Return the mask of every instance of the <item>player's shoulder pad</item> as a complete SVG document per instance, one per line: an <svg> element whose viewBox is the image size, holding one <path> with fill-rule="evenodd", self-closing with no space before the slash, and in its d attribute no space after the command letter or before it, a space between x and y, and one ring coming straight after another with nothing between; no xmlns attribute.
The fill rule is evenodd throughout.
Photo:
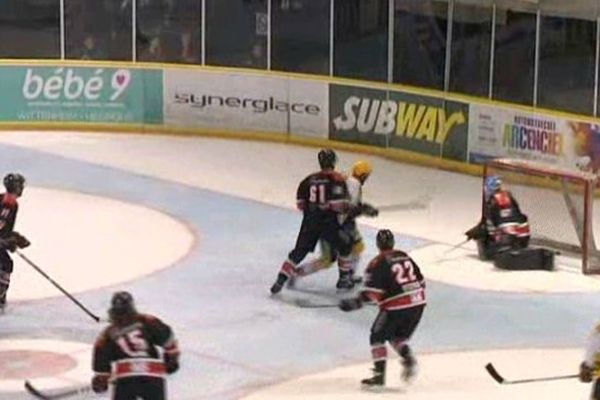
<svg viewBox="0 0 600 400"><path fill-rule="evenodd" d="M5 193L2 197L2 207L4 207L15 208L18 204L17 197L13 194L9 193Z"/></svg>
<svg viewBox="0 0 600 400"><path fill-rule="evenodd" d="M337 171L332 171L331 174L332 179L336 182L345 182L346 180L346 176L343 174Z"/></svg>
<svg viewBox="0 0 600 400"><path fill-rule="evenodd" d="M112 327L112 325L110 325L105 328L102 331L98 336L95 342L94 346L97 347L101 347L109 340L110 334L109 332Z"/></svg>
<svg viewBox="0 0 600 400"><path fill-rule="evenodd" d="M405 259L410 260L413 262L415 261L405 252L401 250L394 250L393 257L396 258L401 258Z"/></svg>
<svg viewBox="0 0 600 400"><path fill-rule="evenodd" d="M384 254L380 254L371 260L367 267L367 270L373 270L377 268L385 258L385 256Z"/></svg>
<svg viewBox="0 0 600 400"><path fill-rule="evenodd" d="M138 321L140 321L145 323L152 324L158 322L160 322L160 319L158 317L148 314L138 313L137 317Z"/></svg>

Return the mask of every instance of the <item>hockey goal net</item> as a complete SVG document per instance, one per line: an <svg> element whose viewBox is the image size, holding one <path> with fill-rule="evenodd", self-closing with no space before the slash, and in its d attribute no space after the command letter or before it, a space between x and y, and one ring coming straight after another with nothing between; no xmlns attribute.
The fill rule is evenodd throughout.
<svg viewBox="0 0 600 400"><path fill-rule="evenodd" d="M531 233L531 244L554 249L581 258L581 269L584 274L600 274L600 255L594 237L594 190L596 186L596 176L588 172L567 171L528 161L508 159L497 159L488 162L484 168L484 191L486 178L490 176L497 176L503 181L503 187L511 192L519 204L522 212L528 215ZM482 200L485 204L485 192Z"/></svg>

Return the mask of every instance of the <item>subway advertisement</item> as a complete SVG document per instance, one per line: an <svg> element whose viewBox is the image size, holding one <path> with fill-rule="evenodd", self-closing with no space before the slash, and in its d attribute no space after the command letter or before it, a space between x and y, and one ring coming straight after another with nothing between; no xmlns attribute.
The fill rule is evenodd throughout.
<svg viewBox="0 0 600 400"><path fill-rule="evenodd" d="M473 163L482 163L491 158L504 157L528 160L568 169L576 169L586 165L597 170L600 166L600 126L589 122L580 121L539 113L533 113L507 107L472 104L470 113L469 132L469 161Z"/></svg>
<svg viewBox="0 0 600 400"><path fill-rule="evenodd" d="M469 105L458 101L450 101L428 96L411 94L404 92L331 84L330 88L329 121L329 139L385 147L396 148L458 161L467 161Z"/></svg>
<svg viewBox="0 0 600 400"><path fill-rule="evenodd" d="M0 98L0 120L5 121L31 122L44 121L61 121L99 123L140 123L161 124L163 119L162 70L153 70L118 68L57 66L53 67L23 66L25 67L3 66L0 70L0 86L4 94Z"/></svg>

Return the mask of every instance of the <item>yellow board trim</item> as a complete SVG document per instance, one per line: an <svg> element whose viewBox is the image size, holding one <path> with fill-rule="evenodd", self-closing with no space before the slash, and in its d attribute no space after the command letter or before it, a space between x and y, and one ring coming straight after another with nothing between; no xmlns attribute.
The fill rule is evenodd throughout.
<svg viewBox="0 0 600 400"><path fill-rule="evenodd" d="M323 138L314 138L288 134L281 132L247 131L239 131L223 129L194 128L173 126L134 124L119 124L101 123L87 124L79 122L29 122L0 122L0 131L22 130L27 131L64 131L103 132L182 136L207 137L242 140L275 142L310 147L330 147L337 150L376 156L395 161L408 163L433 168L437 168L460 173L479 176L483 173L481 166L441 158L417 153L405 150L392 148L382 148L359 144L330 140Z"/></svg>

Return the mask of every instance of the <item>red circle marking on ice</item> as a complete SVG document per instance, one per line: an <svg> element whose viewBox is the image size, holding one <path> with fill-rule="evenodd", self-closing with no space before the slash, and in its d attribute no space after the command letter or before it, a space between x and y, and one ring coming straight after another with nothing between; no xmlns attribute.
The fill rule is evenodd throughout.
<svg viewBox="0 0 600 400"><path fill-rule="evenodd" d="M46 351L28 350L2 350L0 353L0 380L15 379L29 379L45 377L50 377L61 374L76 367L78 362L69 355Z"/></svg>

